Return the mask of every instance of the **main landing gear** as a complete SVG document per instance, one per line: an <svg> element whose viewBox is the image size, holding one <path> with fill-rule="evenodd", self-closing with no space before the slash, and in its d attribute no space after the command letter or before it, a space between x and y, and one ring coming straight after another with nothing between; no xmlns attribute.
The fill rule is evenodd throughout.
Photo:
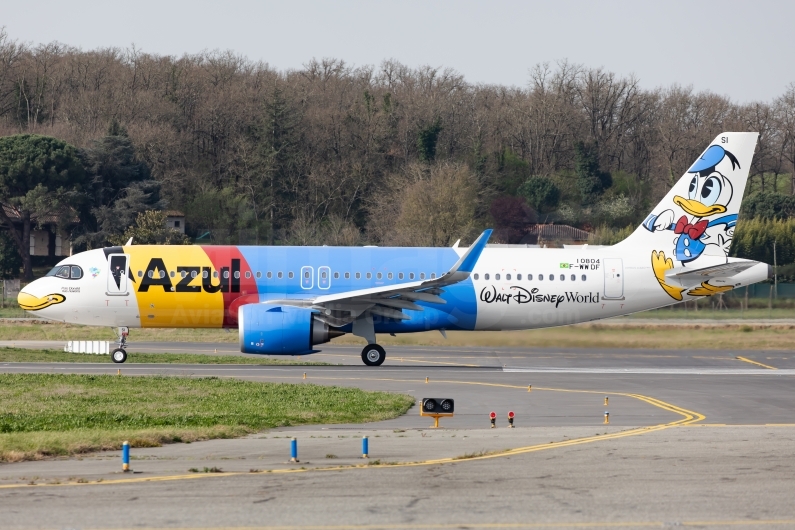
<svg viewBox="0 0 795 530"><path fill-rule="evenodd" d="M364 363L368 366L380 366L384 362L386 355L384 348L377 344L368 344L362 351L361 357Z"/></svg>
<svg viewBox="0 0 795 530"><path fill-rule="evenodd" d="M118 364L123 363L127 360L127 353L125 347L127 344L127 338L129 334L129 329L126 327L118 327L118 347L111 352L111 357L113 362Z"/></svg>

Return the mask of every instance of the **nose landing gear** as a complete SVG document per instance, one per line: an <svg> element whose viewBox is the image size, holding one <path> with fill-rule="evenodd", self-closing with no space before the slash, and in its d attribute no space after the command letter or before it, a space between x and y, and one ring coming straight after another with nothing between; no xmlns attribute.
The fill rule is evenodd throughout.
<svg viewBox="0 0 795 530"><path fill-rule="evenodd" d="M111 352L111 358L114 363L124 363L127 359L127 353L125 348L127 344L127 338L129 335L129 331L128 327L119 327L117 336L118 340L118 347Z"/></svg>

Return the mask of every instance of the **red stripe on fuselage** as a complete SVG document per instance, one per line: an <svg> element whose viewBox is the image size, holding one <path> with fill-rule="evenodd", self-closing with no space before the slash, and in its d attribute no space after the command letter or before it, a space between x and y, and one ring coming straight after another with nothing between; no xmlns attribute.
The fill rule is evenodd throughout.
<svg viewBox="0 0 795 530"><path fill-rule="evenodd" d="M223 295L224 309L223 327L230 328L237 328L237 311L240 306L249 303L257 303L259 299L255 276L241 252L234 246L202 246L202 248L218 272L218 278L213 278L213 285L219 287ZM223 276L228 273L228 279Z"/></svg>

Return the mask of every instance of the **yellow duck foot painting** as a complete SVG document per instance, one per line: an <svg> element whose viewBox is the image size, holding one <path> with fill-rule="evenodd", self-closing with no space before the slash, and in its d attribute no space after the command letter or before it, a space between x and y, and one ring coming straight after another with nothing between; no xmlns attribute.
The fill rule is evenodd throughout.
<svg viewBox="0 0 795 530"><path fill-rule="evenodd" d="M673 286L666 283L665 272L674 268L673 261L671 258L666 258L664 251L652 251L652 265L654 273L660 285L666 292L670 296L676 300L680 301L683 299L682 292L686 289L679 287Z"/></svg>
<svg viewBox="0 0 795 530"><path fill-rule="evenodd" d="M691 289L687 294L691 296L709 296L733 289L731 286L714 286L705 281L698 287Z"/></svg>

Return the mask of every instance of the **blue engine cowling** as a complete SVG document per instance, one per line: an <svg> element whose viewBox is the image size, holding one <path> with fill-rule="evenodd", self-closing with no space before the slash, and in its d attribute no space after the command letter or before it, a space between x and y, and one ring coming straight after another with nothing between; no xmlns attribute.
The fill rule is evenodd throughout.
<svg viewBox="0 0 795 530"><path fill-rule="evenodd" d="M264 304L248 304L240 307L238 311L238 320L240 347L242 353L281 355L299 355L313 353L313 345L327 342L332 338L345 333L331 328L326 324L314 317L315 311L311 309L286 305Z"/></svg>

